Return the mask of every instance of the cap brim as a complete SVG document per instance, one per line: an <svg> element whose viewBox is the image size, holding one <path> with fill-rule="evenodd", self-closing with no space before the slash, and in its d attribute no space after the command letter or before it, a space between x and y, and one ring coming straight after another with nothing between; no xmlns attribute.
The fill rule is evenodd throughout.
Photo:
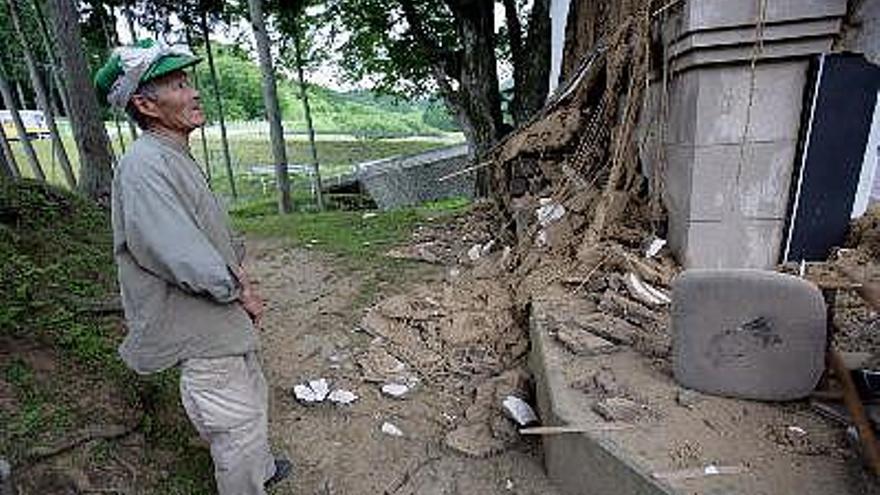
<svg viewBox="0 0 880 495"><path fill-rule="evenodd" d="M203 60L198 57L186 55L169 55L162 58L158 61L141 77L140 82L142 83L150 81L171 73L175 71L184 69L195 65Z"/></svg>

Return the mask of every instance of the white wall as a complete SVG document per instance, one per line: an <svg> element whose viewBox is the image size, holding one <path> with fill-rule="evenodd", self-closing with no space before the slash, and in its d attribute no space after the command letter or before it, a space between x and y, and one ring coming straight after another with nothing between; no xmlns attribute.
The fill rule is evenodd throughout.
<svg viewBox="0 0 880 495"><path fill-rule="evenodd" d="M859 184L854 201L851 217L855 218L864 214L870 202L872 191L878 178L877 175L878 161L880 161L880 93L878 93L878 99L875 105L873 121L868 140L863 161ZM880 200L880 198L874 198L875 201Z"/></svg>
<svg viewBox="0 0 880 495"><path fill-rule="evenodd" d="M548 95L552 95L558 86L561 70L565 38L565 34L569 8L571 0L552 0L550 9L551 23L551 58L550 83Z"/></svg>

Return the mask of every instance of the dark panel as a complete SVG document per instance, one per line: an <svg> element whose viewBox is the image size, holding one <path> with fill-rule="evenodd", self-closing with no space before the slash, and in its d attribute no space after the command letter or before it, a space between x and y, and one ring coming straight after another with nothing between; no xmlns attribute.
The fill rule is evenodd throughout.
<svg viewBox="0 0 880 495"><path fill-rule="evenodd" d="M841 245L846 235L876 101L880 78L880 68L869 63L861 56L846 54L825 55L823 67L819 72L821 78L813 114L812 128L808 134L801 156L807 156L803 166L803 177L793 223L788 259L813 261L826 259L832 247Z"/></svg>

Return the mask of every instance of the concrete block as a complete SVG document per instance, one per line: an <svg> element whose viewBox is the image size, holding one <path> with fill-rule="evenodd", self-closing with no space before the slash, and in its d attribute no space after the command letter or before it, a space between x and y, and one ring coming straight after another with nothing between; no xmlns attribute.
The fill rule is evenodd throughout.
<svg viewBox="0 0 880 495"><path fill-rule="evenodd" d="M679 259L686 268L710 268L714 269L741 268L767 269L776 265L780 254L784 224L782 220L766 220L731 217L721 221L689 222L687 226L686 241L683 250L677 252Z"/></svg>
<svg viewBox="0 0 880 495"><path fill-rule="evenodd" d="M761 400L793 400L808 396L815 387L824 369L826 330L825 305L821 292L814 285L799 278L773 272L753 270L688 270L673 281L672 325L674 373L677 381L685 387L713 394Z"/></svg>
<svg viewBox="0 0 880 495"><path fill-rule="evenodd" d="M749 63L755 55L753 45L734 45L686 51L680 56L673 59L671 63L671 69L675 72L712 64L724 64L734 62ZM828 52L832 47L834 38L829 36L818 38L798 38L765 45L757 58L762 63L768 61L791 59L802 59L815 54Z"/></svg>
<svg viewBox="0 0 880 495"><path fill-rule="evenodd" d="M697 71L677 73L669 82L668 99L668 116L665 137L665 143L680 145L693 145L696 133L697 117L697 103L699 96L699 83Z"/></svg>
<svg viewBox="0 0 880 495"><path fill-rule="evenodd" d="M687 2L684 15L683 28L687 31L749 25L754 25L759 16L758 3L750 1L708 0ZM846 13L847 0L767 0L765 23L769 24L827 17L843 17Z"/></svg>
<svg viewBox="0 0 880 495"><path fill-rule="evenodd" d="M666 205L670 212L674 211L676 217L681 217L686 220L690 218L691 197L693 176L693 167L695 148L689 145L666 145L665 154L666 159L664 181L665 188L664 192Z"/></svg>
<svg viewBox="0 0 880 495"><path fill-rule="evenodd" d="M748 48L751 53L754 44L758 41L757 31L753 25L706 31L687 32L670 46L670 56L674 58L681 56L686 52L697 50L739 46ZM833 38L839 34L841 25L841 18L819 18L805 20L801 22L786 24L773 24L765 26L762 33L761 40L766 46L775 45L793 41L799 38Z"/></svg>
<svg viewBox="0 0 880 495"><path fill-rule="evenodd" d="M798 139L803 93L805 87L808 65L806 61L787 61L772 63L761 63L756 69L750 114L749 107L752 73L748 65L710 67L696 71L696 83L698 87L694 145L724 144L740 144L748 121L748 132L745 137L748 141L785 141Z"/></svg>
<svg viewBox="0 0 880 495"><path fill-rule="evenodd" d="M748 142L743 145L713 145L694 149L689 207L690 221L719 220L732 211L748 218L783 219L787 213L789 190L796 150L796 141L779 141L775 142Z"/></svg>

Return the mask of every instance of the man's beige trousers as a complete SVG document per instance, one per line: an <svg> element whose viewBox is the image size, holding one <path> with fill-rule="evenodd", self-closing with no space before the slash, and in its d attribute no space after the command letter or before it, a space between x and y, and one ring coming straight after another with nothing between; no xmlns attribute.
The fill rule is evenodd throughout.
<svg viewBox="0 0 880 495"><path fill-rule="evenodd" d="M203 439L209 443L215 469L215 477L219 495L265 495L264 482L274 474L275 466L268 444L268 390L256 353L246 355L206 359L188 359L181 364L180 391L183 405L190 419Z"/></svg>

